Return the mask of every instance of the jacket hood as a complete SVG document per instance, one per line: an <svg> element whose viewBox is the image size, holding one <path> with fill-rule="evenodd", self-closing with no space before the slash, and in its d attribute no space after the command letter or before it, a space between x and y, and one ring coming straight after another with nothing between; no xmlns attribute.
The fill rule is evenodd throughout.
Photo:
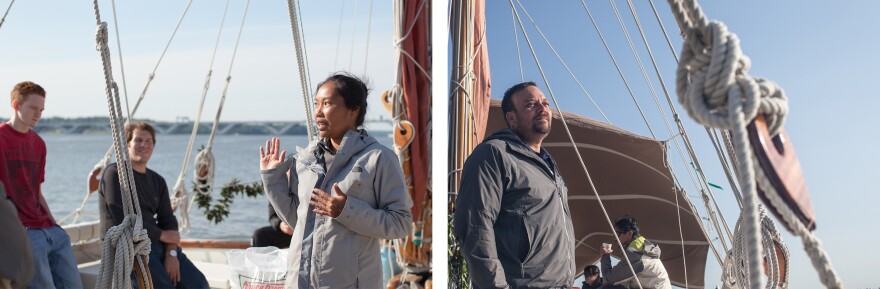
<svg viewBox="0 0 880 289"><path fill-rule="evenodd" d="M505 142L521 144L523 146L528 147L519 136L515 132L508 128L503 129L499 130L488 136L484 140L483 142L497 139L505 141Z"/></svg>
<svg viewBox="0 0 880 289"><path fill-rule="evenodd" d="M494 140L499 140L503 142L513 151L520 154L525 157L534 160L537 165L541 167L552 179L555 174L554 169L550 168L515 132L508 128L505 128L497 131L491 135L486 137L483 142L488 142ZM553 167L557 166L555 160L553 160ZM543 145L540 149L544 150Z"/></svg>
<svg viewBox="0 0 880 289"><path fill-rule="evenodd" d="M359 130L349 130L344 136L339 148L336 153L334 162L341 163L347 163L351 157L377 142L375 138L369 136L366 130L361 129ZM324 173L329 174L336 170L324 172L322 167L318 164L317 157L328 145L329 139L323 138L311 142L307 148L303 149L299 147L296 148L297 153L289 158L295 159L303 164L311 170L317 173Z"/></svg>

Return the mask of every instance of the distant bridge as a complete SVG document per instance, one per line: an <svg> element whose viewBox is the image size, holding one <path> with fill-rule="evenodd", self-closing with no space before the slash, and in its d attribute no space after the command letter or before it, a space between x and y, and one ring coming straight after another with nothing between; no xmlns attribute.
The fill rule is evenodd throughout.
<svg viewBox="0 0 880 289"><path fill-rule="evenodd" d="M307 130L305 121L290 122L254 121L247 121L243 122L219 122L217 135L307 135ZM50 121L42 121L33 129L39 133L80 134L109 134L111 131L109 122L105 120L84 121L80 120L68 121L54 120ZM189 120L173 122L151 122L156 129L158 134L190 134L193 127L193 122ZM372 131L390 131L392 126L390 121L385 119L365 120L366 127ZM199 124L198 134L209 134L213 125L211 121L204 121Z"/></svg>

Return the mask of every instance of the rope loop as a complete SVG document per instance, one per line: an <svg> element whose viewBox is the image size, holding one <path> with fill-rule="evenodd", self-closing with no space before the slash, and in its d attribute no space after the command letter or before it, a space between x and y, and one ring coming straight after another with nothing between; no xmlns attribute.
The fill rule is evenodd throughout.
<svg viewBox="0 0 880 289"><path fill-rule="evenodd" d="M750 59L742 53L738 37L728 31L726 26L718 21L710 21L704 30L690 29L685 43L677 73L677 77L679 102L683 104L690 115L699 122L714 128L729 129L734 125L732 116L742 113L743 119L747 121L754 119L757 114L761 113L767 118L772 136L776 134L783 124L788 111L787 98L781 88L772 81L747 75L751 64ZM711 39L711 45L704 44L706 39Z"/></svg>

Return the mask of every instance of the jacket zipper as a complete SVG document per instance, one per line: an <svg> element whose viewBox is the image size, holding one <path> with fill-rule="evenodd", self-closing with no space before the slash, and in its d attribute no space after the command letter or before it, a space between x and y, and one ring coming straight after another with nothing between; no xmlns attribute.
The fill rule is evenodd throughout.
<svg viewBox="0 0 880 289"><path fill-rule="evenodd" d="M554 172L554 181L556 185L556 190L558 198L562 207L563 212L562 219L564 225L567 225L564 229L566 237L572 242L572 237L570 236L568 231L570 227L568 222L565 217L569 214L565 209L565 205L560 191L558 179L557 180ZM566 253L567 268L568 276L573 276L573 272L571 270L571 259L570 252Z"/></svg>

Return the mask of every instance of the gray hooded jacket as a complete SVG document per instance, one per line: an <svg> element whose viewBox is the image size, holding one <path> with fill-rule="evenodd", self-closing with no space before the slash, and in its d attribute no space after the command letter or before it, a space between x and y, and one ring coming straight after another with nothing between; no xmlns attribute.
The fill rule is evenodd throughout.
<svg viewBox="0 0 880 289"><path fill-rule="evenodd" d="M364 132L348 131L344 137L339 149L324 173L321 165L317 163L317 145L314 141L307 149L299 151L296 156L289 158L275 168L261 171L263 183L271 204L282 220L289 224L295 224L288 256L288 272L285 287L297 289L316 288L382 288L382 272L380 254L380 239L395 239L407 236L412 230L411 206L412 202L406 188L403 173L396 155L393 151L381 145ZM335 218L313 213L309 201L314 187L334 195L333 184L337 184L347 196L347 201L340 215Z"/></svg>
<svg viewBox="0 0 880 289"><path fill-rule="evenodd" d="M567 189L552 160L553 168L533 151L511 130L503 129L490 136L481 144L476 147L465 163L453 221L455 235L461 246L469 267L471 280L474 288L571 288L575 271L573 228L567 198Z"/></svg>

